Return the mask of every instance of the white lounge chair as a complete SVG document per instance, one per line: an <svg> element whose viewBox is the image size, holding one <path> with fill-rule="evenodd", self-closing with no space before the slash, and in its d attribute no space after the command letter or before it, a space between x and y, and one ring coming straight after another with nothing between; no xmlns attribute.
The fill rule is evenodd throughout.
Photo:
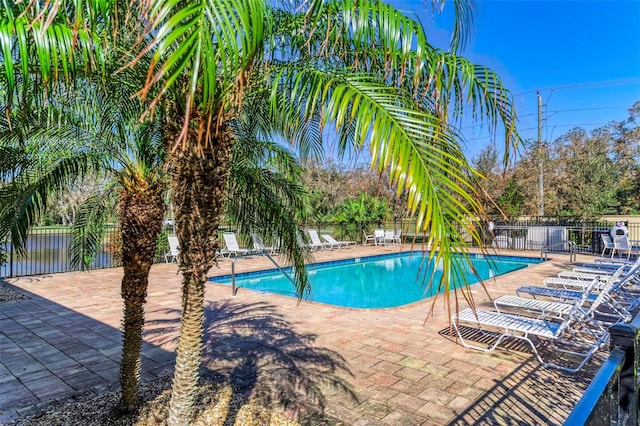
<svg viewBox="0 0 640 426"><path fill-rule="evenodd" d="M302 235L298 234L296 238L297 238L297 242L300 248L302 248L311 251L317 250L321 250L325 247L324 246L323 244L318 245L313 243L314 242L308 243L303 240L303 239Z"/></svg>
<svg viewBox="0 0 640 426"><path fill-rule="evenodd" d="M587 363L598 348L608 341L608 333L602 326L595 322L588 316L583 307L589 293L584 292L561 322L548 321L543 319L527 317L493 311L467 309L453 315L452 324L463 346L491 353L506 337L512 337L527 342L542 365L563 370L569 372L577 372ZM571 368L543 360L531 336L548 341L557 352L572 354L583 359L576 367ZM483 347L467 343L460 329L461 322L477 327L481 333L486 328L498 330L499 335L494 343L488 347Z"/></svg>
<svg viewBox="0 0 640 426"><path fill-rule="evenodd" d="M251 250L244 248L240 248L236 237L235 233L231 232L227 232L223 234L223 238L225 242L225 247L222 251L221 249L221 253L224 257L225 254L229 256L233 255L235 256L249 254Z"/></svg>
<svg viewBox="0 0 640 426"><path fill-rule="evenodd" d="M513 312L519 315L532 316L541 316L549 317L553 316L562 319L570 313L573 303L545 300L511 295L507 295L499 298L494 301L494 305L497 311L502 312ZM609 294L614 284L610 283L594 295L588 294L586 301L590 305L586 313L596 321L598 321L602 324L608 326L620 321L627 321L631 319L631 315L625 308L619 312L598 311L598 308L609 298ZM590 292L599 284L597 276L584 290ZM576 299L567 299L573 301L580 297L580 293L575 293Z"/></svg>
<svg viewBox="0 0 640 426"><path fill-rule="evenodd" d="M600 318L607 318L610 320L600 320L604 324L611 324L619 322L628 322L632 317L631 310L635 309L637 305L622 303L614 296L614 292L615 288L611 288L608 292L590 293L586 299L588 303L595 303L601 295L603 298L598 307L597 314ZM567 303L571 303L581 297L585 292L577 290L570 290L531 286L523 286L516 290L517 295L527 294L532 296L536 300L540 297L546 297L558 301L563 301Z"/></svg>
<svg viewBox="0 0 640 426"><path fill-rule="evenodd" d="M339 245L335 245L330 243L322 242L319 236L317 231L313 229L308 229L307 232L308 232L311 239L311 244L310 244L312 248L318 248L322 250L323 250L327 248L330 250L334 248L336 248L337 249Z"/></svg>
<svg viewBox="0 0 640 426"><path fill-rule="evenodd" d="M620 268L611 275L602 274L597 275L582 273L573 273L573 275L569 275L569 272L564 273L562 277L552 277L544 279L543 283L545 287L572 289L576 289L581 290L585 288L588 283L598 276L601 283L615 283L631 274L635 273L637 269L633 269L623 275L624 268Z"/></svg>
<svg viewBox="0 0 640 426"><path fill-rule="evenodd" d="M276 247L274 246L266 246L262 238L256 233L252 233L253 249L253 251L258 252L270 254L275 254L276 252Z"/></svg>
<svg viewBox="0 0 640 426"><path fill-rule="evenodd" d="M573 270L582 272L589 271L614 271L621 267L628 269L633 267L640 266L640 257L634 261L617 261L617 259L612 259L616 261L610 263L601 260L596 262L584 263L580 266L575 267Z"/></svg>
<svg viewBox="0 0 640 426"><path fill-rule="evenodd" d="M340 248L345 247L345 248L356 244L356 242L354 241L338 241L334 239L331 235L327 234L322 234L322 238L328 243L335 247Z"/></svg>
<svg viewBox="0 0 640 426"><path fill-rule="evenodd" d="M616 317L620 320L624 321L628 321L631 317L630 311L634 310L640 303L640 288L637 284L639 269L630 270L625 276L610 280L607 284L599 282L592 286L590 282L586 282L575 279L571 286L557 287L524 286L516 289L516 295L526 294L535 298L540 297L545 297L563 301L569 301L579 299L588 288L598 293L591 294L587 296L587 302L592 303L600 296L604 297L600 304L611 312L607 313L600 310L599 312L610 317Z"/></svg>
<svg viewBox="0 0 640 426"><path fill-rule="evenodd" d="M164 255L166 263L178 262L178 256L180 251L179 248L179 242L177 236L169 236L167 237L169 245L169 251Z"/></svg>

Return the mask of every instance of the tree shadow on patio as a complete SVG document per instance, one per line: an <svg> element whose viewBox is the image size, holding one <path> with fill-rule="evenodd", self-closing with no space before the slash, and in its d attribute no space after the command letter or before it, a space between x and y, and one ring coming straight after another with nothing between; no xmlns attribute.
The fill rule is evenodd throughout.
<svg viewBox="0 0 640 426"><path fill-rule="evenodd" d="M529 345L519 340L509 339L503 341L493 354L486 354L511 359L507 352L518 352L525 357L515 369L500 379L495 381L495 385L487 390L466 409L458 414L448 425L538 424L558 425L562 424L584 392L599 367L600 362L605 355L602 351L595 356L596 362L592 361L577 373L569 373L556 369L543 367L533 355ZM480 330L470 327L461 326L460 330L464 338L488 345L493 343L498 334ZM441 336L455 341L457 336L449 334L449 327L440 331ZM553 348L544 346L540 350L547 355L553 355ZM482 352L474 351L461 346L459 350L468 350L484 355Z"/></svg>
<svg viewBox="0 0 640 426"><path fill-rule="evenodd" d="M240 408L251 399L268 408L285 411L286 415L306 424L321 424L334 421L324 414L327 397L339 393L341 397L357 399L345 378L351 376L343 357L334 351L314 346L317 335L297 333L294 328L275 307L266 303L211 303L205 307L205 332L203 354L203 375L212 376L230 386L233 394L230 398L235 402L229 406L224 424L234 424ZM166 315L172 319L151 321L148 325L146 335L149 338L171 335L176 336L176 310L167 310Z"/></svg>
<svg viewBox="0 0 640 426"><path fill-rule="evenodd" d="M449 425L483 425L506 424L536 424L559 425L563 424L569 414L589 384L593 375L593 371L582 371L575 374L567 373L554 369L545 368L538 363L536 359L532 358L523 363L510 373L501 379L496 381L494 386L486 392L465 410L458 415Z"/></svg>

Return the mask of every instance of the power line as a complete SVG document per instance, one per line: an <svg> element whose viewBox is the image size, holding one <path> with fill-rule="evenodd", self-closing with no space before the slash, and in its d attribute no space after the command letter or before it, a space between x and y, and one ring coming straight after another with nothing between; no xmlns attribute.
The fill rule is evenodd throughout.
<svg viewBox="0 0 640 426"><path fill-rule="evenodd" d="M549 126L553 127L554 126L593 126L605 125L609 123L607 122L603 122L599 123L584 123L564 124L552 124L547 126Z"/></svg>
<svg viewBox="0 0 640 426"><path fill-rule="evenodd" d="M591 107L583 108L561 109L546 112L546 117L550 114L554 114L566 112L587 111L603 110L614 109L625 109L630 108L627 106L607 106L603 107ZM460 130L464 130L479 127L483 127L487 125L486 123L478 123L460 128ZM537 116L538 112L520 115L516 116L520 119L533 116ZM544 119L547 120L547 118Z"/></svg>
<svg viewBox="0 0 640 426"><path fill-rule="evenodd" d="M569 85L549 87L540 89L535 89L527 91L512 95L513 96L519 96L532 93L535 93L539 91L571 89L585 87L603 86L608 85L624 84L629 83L640 82L640 78L632 78L634 79L619 80L615 80L600 82L595 82Z"/></svg>
<svg viewBox="0 0 640 426"><path fill-rule="evenodd" d="M571 112L578 111L589 111L596 110L617 109L625 109L630 108L627 106L612 106L608 107L594 107L584 108L564 109L551 111L551 113Z"/></svg>
<svg viewBox="0 0 640 426"><path fill-rule="evenodd" d="M490 135L464 140L467 142L470 142L484 139L497 137L504 136L505 136L505 133L500 133L496 134ZM521 129L517 129L519 133L520 132L536 129L538 128L536 127L530 127L532 128Z"/></svg>

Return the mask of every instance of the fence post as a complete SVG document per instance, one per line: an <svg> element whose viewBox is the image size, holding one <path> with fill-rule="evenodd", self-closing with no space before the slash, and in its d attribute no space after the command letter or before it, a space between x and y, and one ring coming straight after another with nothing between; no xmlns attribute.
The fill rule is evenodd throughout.
<svg viewBox="0 0 640 426"><path fill-rule="evenodd" d="M9 277L12 278L14 273L13 268L14 246L12 242L11 241L10 248L9 267Z"/></svg>
<svg viewBox="0 0 640 426"><path fill-rule="evenodd" d="M620 323L613 325L610 329L610 339L611 350L618 348L625 351L625 355L624 362L620 370L618 399L619 403L618 414L619 424L626 425L638 425L640 420L639 414L640 398L640 385L638 381L638 370L640 362L640 350L639 346L640 334L640 321L633 321L633 323ZM640 318L639 314L636 319Z"/></svg>

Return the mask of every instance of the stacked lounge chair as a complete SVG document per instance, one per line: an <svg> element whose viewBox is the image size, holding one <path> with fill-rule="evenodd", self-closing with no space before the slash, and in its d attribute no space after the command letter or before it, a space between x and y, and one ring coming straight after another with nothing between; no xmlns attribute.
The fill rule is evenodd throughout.
<svg viewBox="0 0 640 426"><path fill-rule="evenodd" d="M626 322L632 319L631 311L640 306L640 261L632 265L616 263L617 269L606 267L606 273L599 274L593 270L566 271L555 277L544 280L544 286L523 286L516 290L517 295L500 297L494 301L495 311L466 309L452 316L452 322L462 346L488 352L492 351L507 337L519 339L528 343L538 359L543 365L573 372L580 370L600 347L608 341L607 327L618 322ZM576 365L566 366L545 360L538 350L540 341L547 341L556 352L573 354L581 359ZM492 330L496 340L488 347L468 343L469 335L461 331L461 325L476 327L481 335Z"/></svg>
<svg viewBox="0 0 640 426"><path fill-rule="evenodd" d="M461 344L466 347L488 352L493 351L505 338L510 337L522 340L528 343L542 365L559 369L570 372L577 372L587 363L600 346L608 343L608 331L598 323L593 321L585 305L591 289L582 293L581 297L574 302L560 321L506 313L495 311L467 309L453 315L452 322ZM468 343L464 338L460 328L462 322L476 327L482 331L490 329L497 331L498 336L494 343L488 347L483 347ZM544 360L539 352L536 343L540 341L549 342L555 351L570 354L581 359L577 366L572 368ZM535 344L531 337L537 338ZM598 281L594 279L593 286Z"/></svg>

